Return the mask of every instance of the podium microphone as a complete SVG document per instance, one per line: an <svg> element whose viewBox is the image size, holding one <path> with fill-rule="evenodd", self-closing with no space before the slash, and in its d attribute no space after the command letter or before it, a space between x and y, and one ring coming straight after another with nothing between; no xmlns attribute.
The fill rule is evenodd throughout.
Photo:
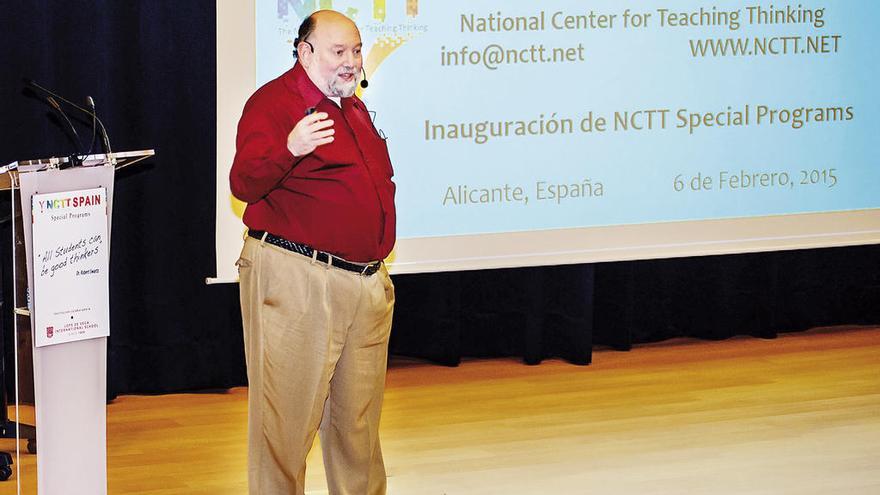
<svg viewBox="0 0 880 495"><path fill-rule="evenodd" d="M49 96L45 99L49 104L61 117L65 121L75 140L75 152L69 156L69 160L70 166L77 166L81 165L81 159L79 155L82 154L83 148L82 142L79 135L71 121L54 97Z"/></svg>
<svg viewBox="0 0 880 495"><path fill-rule="evenodd" d="M94 119L101 131L103 137L105 149L105 154L111 155L112 151L110 147L109 138L105 128L101 120L94 111L94 100L91 100L91 105L93 110L89 110L80 106L42 86L37 83L32 79L25 78L24 83L28 86L37 90L80 111L85 113Z"/></svg>
<svg viewBox="0 0 880 495"><path fill-rule="evenodd" d="M96 109L95 101L91 96L87 96L86 99L89 110L90 108L90 113L93 119L93 143L96 124L100 126L105 151L108 155L113 153L110 144L109 138L103 124L97 116Z"/></svg>

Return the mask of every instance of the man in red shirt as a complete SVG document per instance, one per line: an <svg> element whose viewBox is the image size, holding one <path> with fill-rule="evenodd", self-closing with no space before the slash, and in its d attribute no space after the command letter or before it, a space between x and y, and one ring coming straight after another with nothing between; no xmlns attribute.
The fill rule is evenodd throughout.
<svg viewBox="0 0 880 495"><path fill-rule="evenodd" d="M360 32L352 21L335 11L317 11L302 23L296 43L297 64L289 71L260 88L247 102L240 120L230 181L233 194L248 204L243 219L249 229L238 265L249 387L249 488L252 495L304 493L305 459L319 430L330 494L383 494L387 485L378 435L394 297L393 285L382 261L390 252L396 240L393 173L384 139L377 133L363 103L353 94L362 71Z"/></svg>

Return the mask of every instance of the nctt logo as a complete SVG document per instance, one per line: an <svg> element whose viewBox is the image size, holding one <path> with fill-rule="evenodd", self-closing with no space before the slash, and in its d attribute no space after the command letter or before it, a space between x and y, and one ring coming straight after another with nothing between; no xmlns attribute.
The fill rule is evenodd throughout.
<svg viewBox="0 0 880 495"><path fill-rule="evenodd" d="M93 195L82 196L75 196L50 200L37 201L41 212L48 210L58 210L68 208L76 208L101 205L102 201L102 195L98 194L91 194Z"/></svg>

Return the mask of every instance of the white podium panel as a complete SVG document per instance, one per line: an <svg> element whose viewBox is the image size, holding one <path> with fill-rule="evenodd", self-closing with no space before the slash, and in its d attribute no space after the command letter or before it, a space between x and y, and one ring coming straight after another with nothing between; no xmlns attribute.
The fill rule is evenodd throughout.
<svg viewBox="0 0 880 495"><path fill-rule="evenodd" d="M64 302L57 299L64 296L64 286L53 291L28 293L27 304L30 318L16 318L16 332L30 332L33 369L33 405L37 442L36 469L36 494L41 495L105 495L107 490L106 421L106 371L107 337L101 336L37 347L33 343L46 339L46 328L36 328L34 315L43 308L52 308L54 313L63 313ZM58 198L51 193L102 189L106 206L106 237L100 245L109 253L109 238L115 169L111 166L95 166L60 170L55 169L19 174L20 192L20 212L27 266L27 287L35 288L35 262L38 270L45 269L45 264L33 255L33 197ZM97 234L82 232L87 237L82 252L67 252L64 246L57 250L56 264L63 262L79 264L92 256L88 243ZM92 284L88 290L96 290L98 294L78 294L71 302L83 296L100 298L106 309L109 290L105 283ZM103 268L105 279L108 266L95 267L92 261L79 278L97 275ZM19 493L33 493L32 487L22 486L34 482L19 474ZM68 280L68 291L83 290L75 277ZM102 317L99 335L108 335L109 320ZM80 326L72 326L69 333L79 333ZM24 319L29 328L18 328ZM80 314L86 310L82 307L76 307Z"/></svg>

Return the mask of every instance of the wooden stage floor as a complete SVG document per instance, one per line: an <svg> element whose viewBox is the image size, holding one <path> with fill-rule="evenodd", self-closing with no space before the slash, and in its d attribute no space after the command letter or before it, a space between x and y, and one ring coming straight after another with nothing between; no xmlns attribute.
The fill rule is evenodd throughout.
<svg viewBox="0 0 880 495"><path fill-rule="evenodd" d="M389 371L381 431L389 479L389 495L532 494L744 494L779 495L880 494L880 328L834 328L784 335L774 340L739 338L718 342L679 340L640 346L628 353L596 349L592 366L581 367L554 360L530 368L513 359L469 360L456 369L396 359ZM215 393L120 397L108 406L109 493L152 495L237 495L246 494L246 387ZM307 494L326 494L318 446L310 456ZM25 457L22 484L33 484L34 456ZM15 494L15 479L0 483L0 494ZM0 439L0 449L14 449L14 441Z"/></svg>

